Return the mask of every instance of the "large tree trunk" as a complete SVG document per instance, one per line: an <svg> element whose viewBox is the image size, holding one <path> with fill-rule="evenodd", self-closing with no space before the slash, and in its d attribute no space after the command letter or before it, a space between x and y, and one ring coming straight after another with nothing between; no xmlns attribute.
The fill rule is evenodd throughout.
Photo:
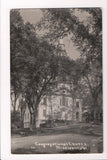
<svg viewBox="0 0 107 160"><path fill-rule="evenodd" d="M34 122L35 128L39 128L40 126L39 111L39 102L37 101L35 105L35 109L34 120L35 124Z"/></svg>
<svg viewBox="0 0 107 160"><path fill-rule="evenodd" d="M94 124L95 123L100 123L101 119L102 110L101 112L102 108L102 104L103 103L99 104L99 94L101 97L100 98L102 99L102 83L101 81L101 85L100 85L96 88L93 90L93 87L92 87L90 82L88 76L85 76L87 80L89 87L92 100L92 106L91 110Z"/></svg>
<svg viewBox="0 0 107 160"><path fill-rule="evenodd" d="M15 94L14 96L14 102L12 99L13 103L12 102L13 106L13 111L15 114L16 110L16 104L17 98Z"/></svg>
<svg viewBox="0 0 107 160"><path fill-rule="evenodd" d="M33 115L34 111L31 103L29 102L28 101L28 106L30 114L30 125L29 123L30 126L29 127L30 131L33 131Z"/></svg>
<svg viewBox="0 0 107 160"><path fill-rule="evenodd" d="M93 103L92 107L93 115L93 121L94 123L98 123L99 122L98 115L100 111L98 104L97 97L94 97L93 95Z"/></svg>
<svg viewBox="0 0 107 160"><path fill-rule="evenodd" d="M33 117L31 113L30 116L30 131L33 131Z"/></svg>
<svg viewBox="0 0 107 160"><path fill-rule="evenodd" d="M34 109L32 114L30 114L30 118L31 116L30 121L30 130L35 130L36 128L40 127L40 123L38 123L38 117L39 119L38 114L38 109L39 103L38 102L34 105Z"/></svg>
<svg viewBox="0 0 107 160"><path fill-rule="evenodd" d="M38 96L34 96L30 97L28 102L28 106L30 113L30 130L32 131L39 127L40 125L41 124L37 122L39 122L38 119L39 118L38 115L38 111L40 100L41 99L36 97Z"/></svg>
<svg viewBox="0 0 107 160"><path fill-rule="evenodd" d="M21 128L24 128L24 117L23 108L21 108Z"/></svg>

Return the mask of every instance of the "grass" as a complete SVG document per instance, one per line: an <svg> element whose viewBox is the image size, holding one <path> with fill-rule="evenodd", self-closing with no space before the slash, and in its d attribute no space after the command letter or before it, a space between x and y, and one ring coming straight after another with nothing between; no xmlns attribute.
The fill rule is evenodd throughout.
<svg viewBox="0 0 107 160"><path fill-rule="evenodd" d="M101 125L97 125L80 123L78 124L74 124L65 126L61 126L50 128L42 127L38 129L33 130L35 131L31 131L28 129L16 130L12 132L12 135L17 134L21 136L26 136L37 135L41 136L39 135L51 135L62 134L73 133L85 135L96 136L102 136L103 130L103 126Z"/></svg>

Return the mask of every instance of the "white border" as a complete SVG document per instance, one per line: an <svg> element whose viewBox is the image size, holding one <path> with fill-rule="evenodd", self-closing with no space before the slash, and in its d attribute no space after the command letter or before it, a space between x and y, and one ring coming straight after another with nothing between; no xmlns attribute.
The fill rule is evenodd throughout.
<svg viewBox="0 0 107 160"><path fill-rule="evenodd" d="M107 62L106 61L107 57L106 53L107 49L106 50L107 36L107 1L105 0L54 0L38 0L40 1L34 0L2 0L1 3L2 3L1 12L1 63L1 89L2 93L1 98L1 107L2 105L1 112L1 159L4 160L19 160L23 159L32 160L52 159L61 160L65 159L66 160L79 159L83 160L83 159L87 160L88 159L107 159L107 136L106 123L107 117L106 119L107 107L106 92L107 87L106 80L107 76L106 67ZM72 7L79 7L102 7L103 11L103 62L104 68L103 66L104 78L104 107L104 153L102 154L65 154L60 155L56 154L52 155L28 155L12 155L10 152L10 147L11 149L10 142L10 92L10 56L9 49L10 51L9 45L10 47L9 38L9 10L12 8L56 8L60 7Z"/></svg>

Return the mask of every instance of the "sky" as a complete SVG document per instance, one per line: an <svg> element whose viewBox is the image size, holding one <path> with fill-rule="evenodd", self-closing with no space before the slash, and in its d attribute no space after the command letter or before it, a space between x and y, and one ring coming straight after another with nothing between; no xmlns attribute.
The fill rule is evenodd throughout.
<svg viewBox="0 0 107 160"><path fill-rule="evenodd" d="M43 15L42 11L39 9L21 9L20 11L21 15L23 18L24 22L29 22L33 24L35 24L39 22ZM70 37L68 37L64 38L62 41L61 39L61 44L62 42L65 46L65 49L67 53L70 58L75 60L75 59L79 58L80 54L76 47L75 47L73 43L70 39Z"/></svg>

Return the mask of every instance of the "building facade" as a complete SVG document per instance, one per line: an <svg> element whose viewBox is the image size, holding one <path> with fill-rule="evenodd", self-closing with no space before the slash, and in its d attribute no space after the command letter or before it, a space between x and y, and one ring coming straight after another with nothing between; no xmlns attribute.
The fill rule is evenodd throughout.
<svg viewBox="0 0 107 160"><path fill-rule="evenodd" d="M40 125L45 123L49 120L50 120L57 121L55 120L62 121L67 121L72 123L77 122L81 122L82 120L82 100L78 98L73 98L71 92L71 87L73 87L69 84L59 83L52 93L46 95L41 101L38 108L38 117L36 119L36 126L39 127L40 127ZM29 128L30 124L30 115L28 107L27 106L25 111L24 118L24 128Z"/></svg>

